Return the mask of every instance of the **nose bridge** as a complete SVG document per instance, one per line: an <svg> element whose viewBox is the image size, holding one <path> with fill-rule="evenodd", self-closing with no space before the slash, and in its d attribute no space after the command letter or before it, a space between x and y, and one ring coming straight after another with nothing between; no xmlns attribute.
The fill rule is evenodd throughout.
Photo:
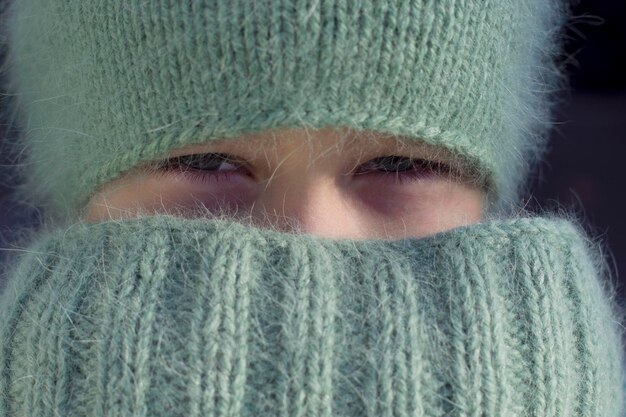
<svg viewBox="0 0 626 417"><path fill-rule="evenodd" d="M280 228L327 237L338 237L350 232L349 222L346 221L346 214L345 205L341 192L333 178L317 175L312 172L291 170L275 177L268 183L262 198L261 203L256 209L263 211L262 216Z"/></svg>

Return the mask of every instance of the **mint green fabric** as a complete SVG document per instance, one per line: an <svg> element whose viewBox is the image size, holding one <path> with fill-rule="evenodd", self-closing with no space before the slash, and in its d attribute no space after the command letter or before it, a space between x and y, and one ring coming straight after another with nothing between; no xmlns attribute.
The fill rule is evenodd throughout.
<svg viewBox="0 0 626 417"><path fill-rule="evenodd" d="M492 1L478 0L362 0L268 0L261 2L245 0L140 1L116 0L14 0L7 25L10 53L4 70L10 75L9 91L18 103L25 138L16 151L26 155L22 198L71 219L97 189L143 161L164 156L172 148L273 128L343 126L359 131L370 130L422 140L451 149L477 167L494 210L516 201L528 170L544 151L551 106L547 95L558 86L559 75L552 59L558 51L558 34L565 18L565 1L527 0Z"/></svg>
<svg viewBox="0 0 626 417"><path fill-rule="evenodd" d="M158 216L88 225L80 224L47 235L25 253L0 303L0 416L23 417L66 416L100 417L181 416L346 416L619 417L623 408L621 331L596 260L578 229L565 221L531 218L489 222L454 229L425 238L394 241L338 241L259 229L232 222Z"/></svg>

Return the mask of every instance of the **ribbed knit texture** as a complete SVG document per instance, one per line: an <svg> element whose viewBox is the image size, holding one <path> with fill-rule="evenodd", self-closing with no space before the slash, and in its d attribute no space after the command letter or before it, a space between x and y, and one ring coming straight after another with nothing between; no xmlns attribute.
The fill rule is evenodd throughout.
<svg viewBox="0 0 626 417"><path fill-rule="evenodd" d="M577 229L562 220L526 219L492 222L454 229L427 238L396 241L336 241L257 229L235 223L160 216L74 227L47 236L25 254L0 304L0 417L84 416L94 417L185 416L347 416L618 417L622 408L621 367L623 363L619 328L593 258Z"/></svg>
<svg viewBox="0 0 626 417"><path fill-rule="evenodd" d="M416 138L450 149L478 166L494 206L514 200L528 169L541 155L550 119L548 95L558 83L552 59L559 49L555 40L564 19L564 2L541 0L490 1L480 0L263 0L149 0L15 0L9 21L9 89L19 104L26 139L17 148L27 147L23 196L73 218L96 189L141 162L163 156L172 148L271 128L343 126Z"/></svg>

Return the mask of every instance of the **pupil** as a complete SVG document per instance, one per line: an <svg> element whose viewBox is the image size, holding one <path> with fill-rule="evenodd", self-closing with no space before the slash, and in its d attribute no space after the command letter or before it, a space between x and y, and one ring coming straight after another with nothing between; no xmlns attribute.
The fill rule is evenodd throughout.
<svg viewBox="0 0 626 417"><path fill-rule="evenodd" d="M411 170L415 168L415 161L407 157L389 156L376 159L375 165L380 169L386 172L401 172Z"/></svg>

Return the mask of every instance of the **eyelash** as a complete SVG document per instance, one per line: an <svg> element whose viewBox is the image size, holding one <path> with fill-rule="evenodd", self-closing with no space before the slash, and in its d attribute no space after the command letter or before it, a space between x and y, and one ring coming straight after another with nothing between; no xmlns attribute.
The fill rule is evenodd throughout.
<svg viewBox="0 0 626 417"><path fill-rule="evenodd" d="M233 170L222 171L216 170L224 163L230 163L236 165L240 165L241 163L227 154L213 153L205 154L192 154L179 156L161 161L156 165L156 171L157 175L167 175L173 172L178 172L182 173L191 180L203 183L225 181L231 178L233 174ZM192 166L196 162L205 162L218 163L214 169L198 168ZM248 171L246 175L251 175Z"/></svg>
<svg viewBox="0 0 626 417"><path fill-rule="evenodd" d="M394 181L398 183L410 182L433 177L442 176L450 173L450 167L444 163L421 159L392 155L374 158L359 166L354 175L375 174L387 177L393 174ZM362 171L362 166L373 165L369 170ZM390 164L392 169L386 169L390 166L384 167L384 164ZM383 169L374 169L378 167Z"/></svg>
<svg viewBox="0 0 626 417"><path fill-rule="evenodd" d="M181 172L191 180L204 183L209 182L217 182L227 180L237 171L242 168L246 171L245 175L251 176L250 171L245 168L245 164L227 154L215 153L193 154L180 156L161 161L156 166L156 174L161 175L166 175L172 172ZM366 175L378 175L386 179L393 174L393 181L397 183L410 182L432 177L448 175L452 172L450 166L439 162L393 155L389 155L372 159L359 166L353 175L357 176ZM217 170L224 162L238 167L232 170L221 171ZM206 170L206 164L203 168L192 167L197 162L217 165L211 169ZM369 169L364 170L363 166L371 165Z"/></svg>

